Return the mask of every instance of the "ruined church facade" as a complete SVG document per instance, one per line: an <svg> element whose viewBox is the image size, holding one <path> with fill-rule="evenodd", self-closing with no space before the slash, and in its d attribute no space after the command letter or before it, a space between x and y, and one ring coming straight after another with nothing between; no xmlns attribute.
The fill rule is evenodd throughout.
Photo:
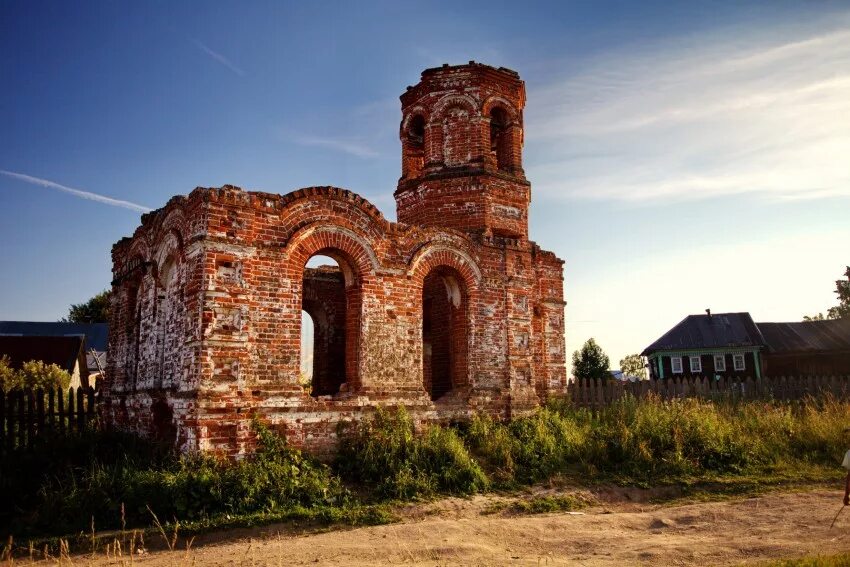
<svg viewBox="0 0 850 567"><path fill-rule="evenodd" d="M563 261L527 239L530 187L522 167L524 84L515 71L473 63L429 69L401 97L402 174L395 194L398 222L389 222L370 202L350 191L332 187L310 187L284 195L244 191L236 187L198 188L143 216L140 228L113 246L113 281L107 378L102 386L104 417L112 425L176 443L183 450L211 450L236 455L252 451L251 419L255 416L272 425L297 446L321 452L334 448L338 422L358 419L379 405L404 405L420 423L465 420L478 411L505 418L527 412L566 388L564 328ZM305 385L301 375L302 309L314 321L312 382ZM339 267L307 268L308 260L317 254L335 259Z"/></svg>

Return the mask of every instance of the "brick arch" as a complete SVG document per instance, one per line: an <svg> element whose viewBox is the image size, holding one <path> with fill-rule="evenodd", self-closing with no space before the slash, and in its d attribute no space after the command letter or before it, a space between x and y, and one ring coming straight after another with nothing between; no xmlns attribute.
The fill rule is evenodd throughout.
<svg viewBox="0 0 850 567"><path fill-rule="evenodd" d="M427 108L422 105L417 105L406 110L405 115L400 124L400 128L399 132L400 138L404 139L406 133L412 119L416 116L422 116L425 120L426 128L430 121L430 114Z"/></svg>
<svg viewBox="0 0 850 567"><path fill-rule="evenodd" d="M177 206L168 211L162 221L153 233L153 242L160 243L171 234L177 235L181 248L186 239L185 233L187 224L184 213L181 207Z"/></svg>
<svg viewBox="0 0 850 567"><path fill-rule="evenodd" d="M481 155L481 144L478 124L480 117L479 105L472 96L465 94L447 94L435 103L426 127L429 134L424 157L425 167L432 165L442 165L452 167L460 166L480 160ZM452 114L453 109L460 109L466 111L468 115L465 120Z"/></svg>
<svg viewBox="0 0 850 567"><path fill-rule="evenodd" d="M141 259L143 262L147 262L151 260L151 254L150 247L143 238L134 238L132 243L127 253L127 258L132 258L136 257Z"/></svg>
<svg viewBox="0 0 850 567"><path fill-rule="evenodd" d="M484 160L488 165L513 174L521 172L522 168L522 158L523 132L521 115L519 111L510 101L498 96L492 96L486 100L482 106L482 113L486 120L482 125L482 136L486 141ZM491 114L496 110L501 110L505 116L505 122L498 130L492 120Z"/></svg>
<svg viewBox="0 0 850 567"><path fill-rule="evenodd" d="M428 124L436 124L441 123L447 112L452 108L459 107L469 111L471 119L479 115L478 105L473 97L463 94L448 94L436 102L433 107Z"/></svg>
<svg viewBox="0 0 850 567"><path fill-rule="evenodd" d="M506 112L512 124L513 123L519 122L519 115L518 111L510 101L500 96L495 95L486 99L481 106L481 110L482 116L488 117L494 108L499 108Z"/></svg>
<svg viewBox="0 0 850 567"><path fill-rule="evenodd" d="M302 188L282 196L278 196L277 200L288 218L299 206L314 206L316 210L315 220L299 223L298 228L312 222L320 220L319 215L326 215L329 207L321 206L329 202L341 203L347 209L341 216L355 216L367 219L370 224L380 231L385 231L390 224L376 206L367 199L352 191L345 189L328 186Z"/></svg>
<svg viewBox="0 0 850 567"><path fill-rule="evenodd" d="M182 291L183 241L181 234L175 227L165 232L161 230L153 255L151 266L151 273L154 283L153 335L156 357L152 364L154 369L154 388L170 387L179 377L182 358L181 351L185 337L183 322L185 318L185 305ZM182 213L166 218L182 219Z"/></svg>
<svg viewBox="0 0 850 567"><path fill-rule="evenodd" d="M402 147L402 177L410 179L420 176L424 168L427 149L432 137L429 121L429 113L426 107L417 105L406 111L400 125L399 135ZM423 121L423 130L421 143L413 143L409 135L412 121L417 117L421 117Z"/></svg>
<svg viewBox="0 0 850 567"><path fill-rule="evenodd" d="M412 280L420 285L429 272L440 265L455 269L463 278L464 282L470 291L477 290L481 277L481 271L474 259L465 251L459 248L437 243L425 245L416 252L409 263L408 273Z"/></svg>
<svg viewBox="0 0 850 567"><path fill-rule="evenodd" d="M382 239L391 228L391 224L382 217L375 217L369 210L355 203L333 199L307 199L289 204L280 214L280 222L275 228L276 233L272 242L285 250L292 248L293 242L302 237L302 233L321 227L347 232L355 239L368 244L368 248L374 251L380 247L379 242L386 246Z"/></svg>
<svg viewBox="0 0 850 567"><path fill-rule="evenodd" d="M345 382L349 391L356 391L360 386L360 332L363 315L362 311L365 283L373 279L379 267L379 261L368 239L348 228L329 224L312 224L300 229L289 242L284 253L284 272L296 297L301 298L290 332L294 332L298 337L299 350L298 363L300 370L300 344L301 340L300 313L304 306L303 293L305 266L310 257L319 254L335 258L343 273L345 284L345 312L344 316L345 338ZM343 383L336 383L337 388Z"/></svg>
<svg viewBox="0 0 850 567"><path fill-rule="evenodd" d="M411 261L409 273L411 278L422 325L420 337L422 341L420 367L423 388L433 401L439 401L452 391L461 396L469 385L469 354L473 344L474 316L481 274L474 260L465 251L443 244L431 244L420 249Z"/></svg>
<svg viewBox="0 0 850 567"><path fill-rule="evenodd" d="M160 237L155 248L152 259L152 271L155 279L161 286L163 282L160 281L162 268L170 261L178 265L181 263L181 259L183 248L183 238L177 230L169 230Z"/></svg>
<svg viewBox="0 0 850 567"><path fill-rule="evenodd" d="M347 287L359 283L370 274L374 274L380 268L380 263L373 248L365 236L358 234L349 228L327 224L312 224L301 228L291 238L283 253L289 268L301 273L310 257L319 254L330 256L339 262L344 274Z"/></svg>

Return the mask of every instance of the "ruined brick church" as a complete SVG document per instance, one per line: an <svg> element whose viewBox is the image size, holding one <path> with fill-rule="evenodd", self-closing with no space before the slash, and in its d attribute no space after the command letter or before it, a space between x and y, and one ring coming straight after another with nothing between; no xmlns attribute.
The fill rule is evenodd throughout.
<svg viewBox="0 0 850 567"><path fill-rule="evenodd" d="M309 187L283 195L246 191L233 186L198 188L143 216L140 228L113 246L113 283L107 375L102 387L104 418L114 426L173 442L184 450L215 450L236 456L252 450L251 418L255 415L273 426L296 445L321 452L334 447L339 421L355 420L379 405L404 405L418 422L462 421L480 410L505 419L528 411L566 387L563 284L563 261L528 239L530 188L522 167L524 84L515 71L474 63L429 69L401 97L402 174L395 192L398 222L389 222L370 202L350 191L332 187ZM312 381L300 380L302 309L314 321ZM317 254L335 259L339 267L307 268L308 261Z"/></svg>

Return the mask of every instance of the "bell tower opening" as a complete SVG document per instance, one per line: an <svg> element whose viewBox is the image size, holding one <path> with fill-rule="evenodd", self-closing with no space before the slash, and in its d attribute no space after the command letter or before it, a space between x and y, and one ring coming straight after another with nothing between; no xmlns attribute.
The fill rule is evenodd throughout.
<svg viewBox="0 0 850 567"><path fill-rule="evenodd" d="M490 147L491 159L499 170L505 171L510 169L510 154L508 126L508 117L506 112L502 109L498 107L494 107L490 113Z"/></svg>
<svg viewBox="0 0 850 567"><path fill-rule="evenodd" d="M424 166L425 156L425 142L426 124L425 117L421 114L413 114L407 121L406 128L403 123L402 133L403 155L403 176L406 178L414 178L419 176L422 172Z"/></svg>
<svg viewBox="0 0 850 567"><path fill-rule="evenodd" d="M470 62L465 65L439 67L425 70L418 85L409 87L401 97L402 117L400 136L402 147L402 175L395 193L398 220L405 224L450 228L470 233L524 240L528 235L528 209L530 202L530 185L521 166L523 131L522 113L525 103L525 87L517 72L507 69Z"/></svg>

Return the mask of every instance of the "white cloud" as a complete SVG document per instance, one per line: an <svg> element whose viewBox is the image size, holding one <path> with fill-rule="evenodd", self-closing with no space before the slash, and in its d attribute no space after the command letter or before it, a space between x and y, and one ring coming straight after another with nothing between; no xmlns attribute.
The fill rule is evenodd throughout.
<svg viewBox="0 0 850 567"><path fill-rule="evenodd" d="M294 138L295 143L305 146L312 146L323 147L349 154L362 158L371 158L378 157L380 154L361 140L354 138L342 138L309 136L303 136Z"/></svg>
<svg viewBox="0 0 850 567"><path fill-rule="evenodd" d="M13 172L5 170L0 170L0 174L28 183L44 187L56 189L81 198L109 205L128 209L140 212L148 212L153 210L147 207L127 201L73 188L59 184L52 181L20 173Z"/></svg>
<svg viewBox="0 0 850 567"><path fill-rule="evenodd" d="M197 39L193 41L198 48L220 64L226 67L239 76L244 76L244 71L233 63L225 56L213 50L201 41Z"/></svg>
<svg viewBox="0 0 850 567"><path fill-rule="evenodd" d="M595 59L581 71L530 92L526 130L536 158L527 168L538 192L550 197L571 197L636 201L693 199L754 192L781 199L812 199L850 195L850 18L845 14L833 17L830 25L786 28L768 34L755 30L729 30L628 51L609 52Z"/></svg>

